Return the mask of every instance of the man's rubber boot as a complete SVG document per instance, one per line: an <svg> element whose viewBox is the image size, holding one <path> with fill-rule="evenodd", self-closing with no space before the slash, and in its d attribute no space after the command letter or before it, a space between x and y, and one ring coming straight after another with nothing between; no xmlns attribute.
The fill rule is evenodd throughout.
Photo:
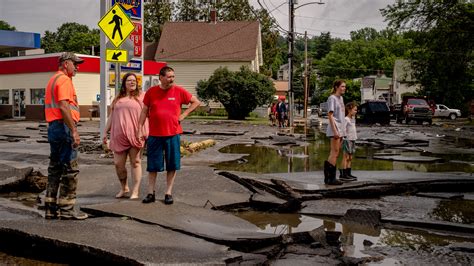
<svg viewBox="0 0 474 266"><path fill-rule="evenodd" d="M328 173L329 173L328 176L329 179L327 184L330 185L341 185L344 183L337 179L336 178L336 174L337 170L336 166L334 166L329 163L329 168L330 166Z"/></svg>
<svg viewBox="0 0 474 266"><path fill-rule="evenodd" d="M357 180L357 177L352 175L351 170L351 168L347 168L346 171L347 176L348 176L354 179L354 181Z"/></svg>
<svg viewBox="0 0 474 266"><path fill-rule="evenodd" d="M58 209L56 204L50 203L45 203L45 219L58 219Z"/></svg>
<svg viewBox="0 0 474 266"><path fill-rule="evenodd" d="M88 215L85 213L78 210L75 210L74 207L64 207L66 208L61 208L59 211L59 219L66 220L84 220L88 218Z"/></svg>

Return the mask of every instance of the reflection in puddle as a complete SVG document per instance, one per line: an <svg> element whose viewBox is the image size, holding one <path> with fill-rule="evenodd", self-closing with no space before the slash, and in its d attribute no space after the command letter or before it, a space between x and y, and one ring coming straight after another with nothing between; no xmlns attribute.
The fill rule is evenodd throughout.
<svg viewBox="0 0 474 266"><path fill-rule="evenodd" d="M239 144L229 145L219 150L223 153L228 153L249 154L243 159L219 163L214 165L217 169L259 173L272 173L299 172L320 171L329 154L330 149L329 140L322 134L315 134L315 136L307 141L309 145L304 147L298 146L286 146L278 148L273 148L264 146L243 144ZM352 168L355 170L376 170L380 171L401 170L424 172L461 172L472 173L474 170L474 164L468 162L474 161L474 156L469 154L452 154L448 155L438 154L429 154L421 152L405 151L394 149L376 149L371 146L361 146L357 147L356 157L353 162ZM381 154L389 155L416 156L429 156L442 158L444 162L436 163L429 162L421 163L403 162L373 159L373 157Z"/></svg>
<svg viewBox="0 0 474 266"><path fill-rule="evenodd" d="M420 231L412 230L402 231L376 228L354 223L340 223L305 215L295 214L285 214L250 211L244 211L242 212L234 212L233 214L256 225L262 232L273 234L286 234L309 231L318 228L322 226L326 231L336 231L341 232L340 240L341 244L341 248L345 256L360 258L370 256L365 251L377 247L395 247L407 250L433 252L436 248L446 246L455 243L461 243L467 240L444 235L442 236ZM384 260L384 264L389 263L390 259Z"/></svg>
<svg viewBox="0 0 474 266"><path fill-rule="evenodd" d="M245 211L243 212L238 212L232 213L236 216L243 219L248 221L258 227L260 232L275 234L286 234L309 231L314 229L323 225L323 220L304 215L296 214L285 214L264 212L252 211Z"/></svg>
<svg viewBox="0 0 474 266"><path fill-rule="evenodd" d="M441 200L436 208L434 209L430 215L433 218L444 221L466 224L472 224L474 221L474 201L470 200Z"/></svg>

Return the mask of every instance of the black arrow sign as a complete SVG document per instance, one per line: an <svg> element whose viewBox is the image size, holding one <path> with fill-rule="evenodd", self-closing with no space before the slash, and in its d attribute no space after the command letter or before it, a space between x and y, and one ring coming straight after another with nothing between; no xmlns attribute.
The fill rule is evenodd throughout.
<svg viewBox="0 0 474 266"><path fill-rule="evenodd" d="M122 52L115 53L114 51L114 55L112 57L113 60L119 60L119 58L122 54Z"/></svg>

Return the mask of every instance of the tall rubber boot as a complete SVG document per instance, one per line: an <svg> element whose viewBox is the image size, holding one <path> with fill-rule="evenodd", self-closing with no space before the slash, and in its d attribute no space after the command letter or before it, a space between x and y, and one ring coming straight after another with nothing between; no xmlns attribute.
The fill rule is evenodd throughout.
<svg viewBox="0 0 474 266"><path fill-rule="evenodd" d="M77 180L77 176L79 172L76 163L76 167L69 165L65 167L65 172L61 180L61 185L59 193L58 203L59 211L59 219L67 219L82 220L88 218L88 215L75 209L74 207L76 199Z"/></svg>
<svg viewBox="0 0 474 266"><path fill-rule="evenodd" d="M62 166L58 163L50 162L48 169L48 181L46 189L46 192L44 200L45 206L45 219L58 219L58 212L57 199L61 176L62 174Z"/></svg>
<svg viewBox="0 0 474 266"><path fill-rule="evenodd" d="M347 176L348 176L354 179L355 180L357 180L357 177L352 175L351 170L351 168L347 168L346 171Z"/></svg>
<svg viewBox="0 0 474 266"><path fill-rule="evenodd" d="M327 184L329 183L329 168L330 170L331 165L328 161L324 161L324 183Z"/></svg>
<svg viewBox="0 0 474 266"><path fill-rule="evenodd" d="M355 181L355 179L349 176L348 175L348 170L346 169L340 169L340 173L339 180L343 181L341 182L346 182Z"/></svg>
<svg viewBox="0 0 474 266"><path fill-rule="evenodd" d="M336 166L329 164L329 168L330 166L328 173L329 173L328 177L329 179L327 184L330 185L341 185L344 183L337 179L336 178L336 174L337 170Z"/></svg>

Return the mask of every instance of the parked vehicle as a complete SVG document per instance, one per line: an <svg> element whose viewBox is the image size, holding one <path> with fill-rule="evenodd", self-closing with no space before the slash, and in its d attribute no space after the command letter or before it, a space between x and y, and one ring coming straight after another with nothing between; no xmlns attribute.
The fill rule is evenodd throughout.
<svg viewBox="0 0 474 266"><path fill-rule="evenodd" d="M320 104L320 113L321 115L319 116L323 117L327 116L328 112L328 106L327 102L324 102Z"/></svg>
<svg viewBox="0 0 474 266"><path fill-rule="evenodd" d="M386 125L390 124L390 110L386 102L387 101L383 101L376 100L374 101L369 101L364 103L359 106L358 111L356 118L357 122L361 123L372 124L378 123L382 125Z"/></svg>
<svg viewBox="0 0 474 266"><path fill-rule="evenodd" d="M401 106L401 110L397 117L397 123L401 123L404 119L406 124L413 120L417 122L417 124L421 124L425 121L432 125L432 117L433 113L431 108L425 98L421 97L409 96L404 96Z"/></svg>
<svg viewBox="0 0 474 266"><path fill-rule="evenodd" d="M451 120L455 120L456 118L461 116L461 113L459 109L452 109L442 104L436 104L435 112L434 113L434 117L439 117L450 118Z"/></svg>
<svg viewBox="0 0 474 266"><path fill-rule="evenodd" d="M398 117L401 113L401 104L395 104L391 106L390 107L390 112L391 118L397 120Z"/></svg>
<svg viewBox="0 0 474 266"><path fill-rule="evenodd" d="M322 113L321 115L321 108L320 110L319 106L315 105L311 105L313 106L310 106L309 114L316 115L319 117L321 117Z"/></svg>

